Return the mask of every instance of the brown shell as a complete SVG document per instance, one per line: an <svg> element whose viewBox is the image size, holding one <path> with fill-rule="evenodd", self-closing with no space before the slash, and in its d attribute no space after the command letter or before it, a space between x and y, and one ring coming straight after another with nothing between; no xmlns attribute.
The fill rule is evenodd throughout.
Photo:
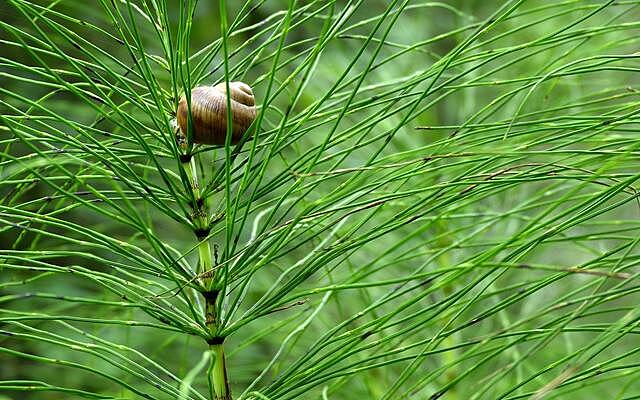
<svg viewBox="0 0 640 400"><path fill-rule="evenodd" d="M225 145L227 125L227 102L225 94L225 82L214 86L204 86L196 87L191 90L191 111L193 126L194 142L203 144L216 145ZM252 90L248 85L242 82L230 82L232 118L232 132L231 143L236 145L256 117L255 102ZM188 107L184 94L180 100L177 113L177 122L183 134L187 136Z"/></svg>

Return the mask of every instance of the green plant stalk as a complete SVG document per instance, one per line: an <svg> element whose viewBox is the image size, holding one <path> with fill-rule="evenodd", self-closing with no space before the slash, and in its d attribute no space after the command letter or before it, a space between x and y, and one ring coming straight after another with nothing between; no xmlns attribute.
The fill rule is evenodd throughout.
<svg viewBox="0 0 640 400"><path fill-rule="evenodd" d="M218 344L210 345L210 350L212 358L211 361L211 370L209 374L209 379L213 382L213 386L215 394L214 400L231 400L232 398L228 380L223 345L222 343Z"/></svg>
<svg viewBox="0 0 640 400"><path fill-rule="evenodd" d="M201 293L205 301L205 322L210 335L208 342L211 359L208 371L209 390L211 398L215 400L231 400L231 392L228 379L223 345L222 341L218 336L219 321L216 309L219 291L215 286L216 281L213 264L211 247L209 239L205 237L201 239L198 245L199 261L198 273L202 289ZM191 157L190 161L181 164L189 180L193 194L194 202L193 207L194 213L193 218L196 228L204 231L208 229L209 219L207 204L201 193L197 177L197 173L194 159Z"/></svg>
<svg viewBox="0 0 640 400"><path fill-rule="evenodd" d="M213 282L213 264L211 258L211 248L210 243L208 239L203 239L198 245L199 259L199 263L198 274L203 287L207 290L211 290Z"/></svg>

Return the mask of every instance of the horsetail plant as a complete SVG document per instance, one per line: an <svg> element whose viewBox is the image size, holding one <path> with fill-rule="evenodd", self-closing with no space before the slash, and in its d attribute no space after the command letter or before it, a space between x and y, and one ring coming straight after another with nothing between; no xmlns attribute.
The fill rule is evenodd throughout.
<svg viewBox="0 0 640 400"><path fill-rule="evenodd" d="M0 9L0 399L179 399L183 400L404 399L637 398L640 394L640 314L638 288L640 109L640 0L456 2L275 0L219 1L98 0L93 8L74 1L7 0Z"/></svg>

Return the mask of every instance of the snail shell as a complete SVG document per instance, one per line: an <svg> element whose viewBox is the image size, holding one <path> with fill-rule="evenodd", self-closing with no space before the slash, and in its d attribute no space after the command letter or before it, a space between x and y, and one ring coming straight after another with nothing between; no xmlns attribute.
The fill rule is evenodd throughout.
<svg viewBox="0 0 640 400"><path fill-rule="evenodd" d="M227 111L226 86L224 82L215 86L201 86L191 89L191 112L193 127L193 139L195 143L214 145L224 145L227 131ZM232 123L232 131L231 144L237 144L256 117L255 102L252 90L248 85L242 82L229 82L231 97ZM184 94L179 101L177 116L177 121L183 135L187 137L188 107Z"/></svg>

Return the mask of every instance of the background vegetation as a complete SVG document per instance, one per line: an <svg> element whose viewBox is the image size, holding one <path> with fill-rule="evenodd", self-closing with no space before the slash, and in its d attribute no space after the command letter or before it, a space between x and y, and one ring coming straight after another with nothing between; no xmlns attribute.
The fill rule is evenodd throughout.
<svg viewBox="0 0 640 400"><path fill-rule="evenodd" d="M0 398L209 399L209 339L200 293L199 250L208 242L222 294L218 309L233 399L460 399L575 398L627 399L640 398L639 215L640 1L278 1L214 2L137 0L88 2L8 0L0 6ZM242 80L252 85L260 112L250 138L236 147L193 147L199 190L207 200L212 233L201 244L195 236L194 191L180 160L172 123L179 95L197 84L215 84L226 80Z"/></svg>

